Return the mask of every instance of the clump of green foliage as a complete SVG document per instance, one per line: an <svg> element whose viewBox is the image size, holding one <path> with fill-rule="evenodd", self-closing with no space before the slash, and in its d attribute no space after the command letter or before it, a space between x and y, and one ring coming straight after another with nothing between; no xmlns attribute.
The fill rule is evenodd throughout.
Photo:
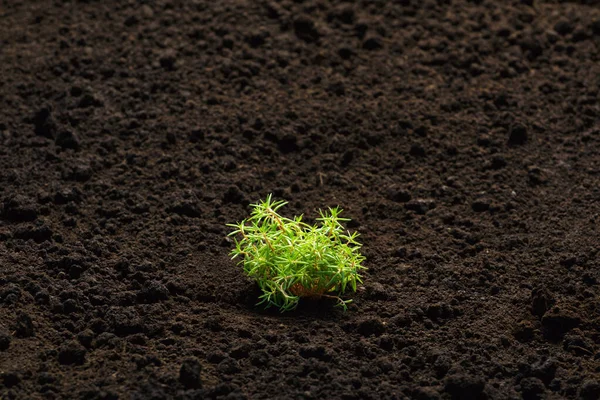
<svg viewBox="0 0 600 400"><path fill-rule="evenodd" d="M356 292L356 284L362 282L358 271L366 268L361 265L365 258L360 253L361 244L356 241L358 234L345 231L341 222L350 220L339 216L342 210L338 208L331 208L326 212L320 211L319 223L313 226L302 221L302 215L290 219L282 216L276 212L288 202L282 201L273 201L271 194L265 200L251 205L252 211L250 217L237 224L227 224L236 229L228 235L235 236L235 247L231 253L232 259L243 257L240 261L247 275L256 281L263 293L259 304L278 307L282 311L294 310L301 298L334 298L344 310L352 300L344 300L340 297L349 288Z"/></svg>

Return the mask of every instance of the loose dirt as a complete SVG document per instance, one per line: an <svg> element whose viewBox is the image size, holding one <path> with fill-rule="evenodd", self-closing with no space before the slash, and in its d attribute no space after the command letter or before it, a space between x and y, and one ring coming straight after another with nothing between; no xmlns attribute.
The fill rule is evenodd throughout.
<svg viewBox="0 0 600 400"><path fill-rule="evenodd" d="M218 399L598 399L600 395L600 103L600 5L597 1L485 0L380 0L182 1L17 0L0 2L0 395L1 399ZM351 307L345 313L327 301L303 302L296 311L284 314L255 307L259 292L227 255L232 247L225 224L247 217L249 205L271 193L290 202L284 213L316 218L316 209L340 205L352 221L347 228L360 232L368 271Z"/></svg>

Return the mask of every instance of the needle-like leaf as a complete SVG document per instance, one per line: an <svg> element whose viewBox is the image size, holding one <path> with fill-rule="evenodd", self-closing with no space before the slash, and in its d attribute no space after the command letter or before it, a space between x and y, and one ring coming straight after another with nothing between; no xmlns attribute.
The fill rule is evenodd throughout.
<svg viewBox="0 0 600 400"><path fill-rule="evenodd" d="M348 286L355 292L357 282L362 282L359 272L365 269L361 264L365 259L360 253L361 244L356 241L358 233L345 231L341 223L351 219L338 217L343 210L337 207L323 211L319 210L319 224L312 226L302 221L302 215L290 219L280 215L277 211L288 203L282 200L274 201L269 194L266 199L251 205L252 210L250 217L237 224L226 224L234 229L228 236L241 236L240 240L234 238L235 247L231 252L231 258L241 257L241 263L247 275L255 279L263 293L259 298L259 304L278 307L282 312L294 309L302 297L318 298L323 297L336 299L339 305L345 309L350 301L341 299Z"/></svg>

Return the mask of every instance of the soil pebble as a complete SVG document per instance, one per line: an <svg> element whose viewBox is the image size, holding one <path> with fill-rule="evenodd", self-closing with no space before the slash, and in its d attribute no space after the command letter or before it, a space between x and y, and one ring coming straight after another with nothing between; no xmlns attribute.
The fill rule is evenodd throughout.
<svg viewBox="0 0 600 400"><path fill-rule="evenodd" d="M328 362L332 359L332 355L330 351L328 351L325 347L321 346L303 346L299 351L300 356L307 359L314 358L319 360Z"/></svg>
<svg viewBox="0 0 600 400"><path fill-rule="evenodd" d="M452 375L447 377L444 382L444 390L452 399L459 400L476 399L483 393L485 386L485 380L476 376L462 375Z"/></svg>
<svg viewBox="0 0 600 400"><path fill-rule="evenodd" d="M60 364L65 365L81 365L85 363L87 351L81 344L75 341L71 341L66 343L61 346L58 352L58 360Z"/></svg>
<svg viewBox="0 0 600 400"><path fill-rule="evenodd" d="M202 386L201 378L201 374L202 368L200 362L195 358L189 358L184 361L181 366L179 374L179 380L182 385L187 389L191 389L198 388Z"/></svg>
<svg viewBox="0 0 600 400"><path fill-rule="evenodd" d="M57 124L49 108L43 108L37 111L33 119L35 134L42 136L47 138L54 139L57 131Z"/></svg>
<svg viewBox="0 0 600 400"><path fill-rule="evenodd" d="M309 17L304 15L296 18L293 23L294 31L297 37L309 43L317 41L321 36L315 25L314 21Z"/></svg>
<svg viewBox="0 0 600 400"><path fill-rule="evenodd" d="M73 131L69 130L60 130L56 135L55 141L56 145L64 149L70 149L77 150L80 146L80 142L77 136Z"/></svg>
<svg viewBox="0 0 600 400"><path fill-rule="evenodd" d="M544 287L538 287L533 290L531 296L531 306L532 314L537 316L541 318L552 306L554 304L554 300L552 294Z"/></svg>
<svg viewBox="0 0 600 400"><path fill-rule="evenodd" d="M578 356L589 356L593 355L595 351L595 347L594 342L590 339L586 338L579 329L574 329L574 330L566 334L563 341L563 345L565 349L569 352Z"/></svg>
<svg viewBox="0 0 600 400"><path fill-rule="evenodd" d="M436 207L436 202L432 199L414 199L407 202L406 201L405 208L408 210L414 211L418 214L423 215Z"/></svg>
<svg viewBox="0 0 600 400"><path fill-rule="evenodd" d="M370 51L377 50L383 48L383 43L380 37L368 37L363 43L363 48Z"/></svg>
<svg viewBox="0 0 600 400"><path fill-rule="evenodd" d="M11 337L7 332L1 331L0 332L0 351L4 351L7 350L10 346L11 341Z"/></svg>
<svg viewBox="0 0 600 400"><path fill-rule="evenodd" d="M541 320L543 329L544 336L551 340L561 339L565 334L575 327L579 326L581 319L577 313L571 310L562 308L557 306L545 313Z"/></svg>
<svg viewBox="0 0 600 400"><path fill-rule="evenodd" d="M524 125L518 124L511 128L509 133L508 144L513 146L526 144L528 140L528 130Z"/></svg>
<svg viewBox="0 0 600 400"><path fill-rule="evenodd" d="M22 380L21 375L17 372L0 372L0 380L2 383L4 387L9 388L13 387L19 384Z"/></svg>
<svg viewBox="0 0 600 400"><path fill-rule="evenodd" d="M377 319L367 319L360 322L356 329L359 334L366 337L371 336L379 336L385 332L386 328L385 324L381 320Z"/></svg>
<svg viewBox="0 0 600 400"><path fill-rule="evenodd" d="M600 380L586 380L581 386L579 390L579 398L582 400L595 400L600 399Z"/></svg>
<svg viewBox="0 0 600 400"><path fill-rule="evenodd" d="M4 199L0 215L6 220L16 222L21 222L34 221L38 215L38 210L37 206L33 200L22 195L13 195Z"/></svg>
<svg viewBox="0 0 600 400"><path fill-rule="evenodd" d="M541 399L546 391L545 385L540 379L533 377L528 377L521 380L520 385L520 390L522 394L522 398L525 400L532 400Z"/></svg>
<svg viewBox="0 0 600 400"><path fill-rule="evenodd" d="M166 300L170 297L170 293L168 289L165 285L160 282L156 281L149 281L139 293L138 296L141 300L150 303L155 303L161 301Z"/></svg>
<svg viewBox="0 0 600 400"><path fill-rule="evenodd" d="M15 333L16 337L21 338L27 338L35 336L35 330L33 322L30 316L26 313L20 312L17 317L14 328Z"/></svg>
<svg viewBox="0 0 600 400"><path fill-rule="evenodd" d="M488 211L492 202L488 199L477 199L471 203L471 207L473 211L478 212L478 213Z"/></svg>

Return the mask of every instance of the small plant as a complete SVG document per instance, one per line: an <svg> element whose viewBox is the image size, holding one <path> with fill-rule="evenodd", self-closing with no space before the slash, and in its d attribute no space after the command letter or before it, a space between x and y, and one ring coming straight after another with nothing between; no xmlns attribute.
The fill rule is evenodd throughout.
<svg viewBox="0 0 600 400"><path fill-rule="evenodd" d="M361 245L356 240L358 233L345 232L341 222L350 220L338 217L343 210L330 207L328 212L320 211L319 224L312 226L302 221L302 216L296 216L292 220L279 215L277 211L288 203L284 201L273 201L270 194L265 200L251 205L252 211L250 217L237 224L227 224L236 229L228 236L241 236L241 240L235 239L235 247L231 253L232 259L243 257L240 261L247 275L256 280L262 292L260 304L277 307L282 311L288 311L296 308L300 298L332 298L337 300L339 305L346 309L351 300L343 300L340 296L349 288L356 292L357 282L362 282L358 271L366 268L360 265L365 259L359 252Z"/></svg>

